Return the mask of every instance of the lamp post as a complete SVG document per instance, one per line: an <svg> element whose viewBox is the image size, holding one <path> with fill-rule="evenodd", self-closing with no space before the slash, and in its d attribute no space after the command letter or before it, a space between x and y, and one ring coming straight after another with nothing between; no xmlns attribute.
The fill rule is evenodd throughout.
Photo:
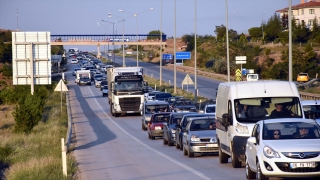
<svg viewBox="0 0 320 180"><path fill-rule="evenodd" d="M226 2L226 38L227 54L227 72L228 82L230 82L230 65L229 50L229 40L228 25L228 0L224 1Z"/></svg>
<svg viewBox="0 0 320 180"><path fill-rule="evenodd" d="M108 32L108 24L104 27L106 27L105 36L104 50L106 58L107 60L106 46L106 35ZM101 26L99 22L97 22L97 25L100 27ZM108 43L108 52L109 50L109 41Z"/></svg>
<svg viewBox="0 0 320 180"><path fill-rule="evenodd" d="M139 42L138 39L138 14L139 14L153 10L153 8L149 8L149 10L143 11L139 13L134 13L122 10L119 10L119 12L123 12L128 13L135 15L133 16L136 17L136 32L137 46L137 68L139 65L138 60L139 62L139 57L138 42Z"/></svg>
<svg viewBox="0 0 320 180"><path fill-rule="evenodd" d="M194 16L195 20L194 18L194 36L195 46L194 63L195 63L194 68L194 78L195 84L194 82L195 98L195 103L197 103L197 97L198 93L197 88L197 5L196 7L197 3L197 0L194 0L194 14L195 12Z"/></svg>
<svg viewBox="0 0 320 180"><path fill-rule="evenodd" d="M113 65L115 65L115 53L114 52L115 48L114 39L115 41L114 30L114 24L119 22L123 22L121 21L110 22L105 20L101 20L102 22L106 22L112 24L113 26Z"/></svg>
<svg viewBox="0 0 320 180"><path fill-rule="evenodd" d="M161 0L160 9L160 87L162 84L162 0Z"/></svg>
<svg viewBox="0 0 320 180"><path fill-rule="evenodd" d="M119 16L113 15L111 13L108 13L108 15L111 19L112 17L113 16L117 17L122 18L121 22L122 20L122 40L123 44L122 45L123 59L123 67L126 67L125 60L124 44L124 23L125 19L124 18Z"/></svg>
<svg viewBox="0 0 320 180"><path fill-rule="evenodd" d="M262 33L263 39L262 37L262 42L264 42L264 36L263 23L264 23L263 20L263 15L267 13L265 12L263 13L262 14Z"/></svg>
<svg viewBox="0 0 320 180"><path fill-rule="evenodd" d="M176 88L176 0L174 0L174 91L175 95L177 91Z"/></svg>

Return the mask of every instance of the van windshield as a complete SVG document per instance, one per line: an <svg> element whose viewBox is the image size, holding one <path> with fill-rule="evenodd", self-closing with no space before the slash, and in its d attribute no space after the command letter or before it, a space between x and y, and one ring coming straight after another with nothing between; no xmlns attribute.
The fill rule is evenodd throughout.
<svg viewBox="0 0 320 180"><path fill-rule="evenodd" d="M239 99L234 100L234 112L238 122L250 122L254 123L260 120L265 119L291 118L303 118L302 111L299 98L297 97L265 97L261 98Z"/></svg>

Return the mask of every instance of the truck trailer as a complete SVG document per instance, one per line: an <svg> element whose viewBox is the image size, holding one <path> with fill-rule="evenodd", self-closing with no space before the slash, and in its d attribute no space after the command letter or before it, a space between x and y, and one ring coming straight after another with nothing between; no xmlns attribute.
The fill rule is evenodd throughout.
<svg viewBox="0 0 320 180"><path fill-rule="evenodd" d="M145 100L144 93L147 92L148 85L147 82L143 81L143 67L115 67L113 68L108 68L107 71L108 89L109 87L108 99L110 107L110 111L113 116L117 117L121 114L130 114L137 113L142 114L142 110L143 104Z"/></svg>

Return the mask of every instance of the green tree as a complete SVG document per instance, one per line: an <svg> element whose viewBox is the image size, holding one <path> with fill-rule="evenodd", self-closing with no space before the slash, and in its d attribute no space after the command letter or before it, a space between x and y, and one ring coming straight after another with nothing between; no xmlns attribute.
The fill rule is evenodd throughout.
<svg viewBox="0 0 320 180"><path fill-rule="evenodd" d="M282 30L281 22L279 16L275 13L268 21L264 28L265 35L265 39L268 41L274 41L279 35Z"/></svg>
<svg viewBox="0 0 320 180"><path fill-rule="evenodd" d="M152 30L154 31L150 31L149 34L150 35L160 35L161 33L161 31L159 30ZM148 36L147 39L150 40L156 40L154 39L159 40L160 40L160 37L158 36ZM166 34L162 32L163 36L164 35Z"/></svg>

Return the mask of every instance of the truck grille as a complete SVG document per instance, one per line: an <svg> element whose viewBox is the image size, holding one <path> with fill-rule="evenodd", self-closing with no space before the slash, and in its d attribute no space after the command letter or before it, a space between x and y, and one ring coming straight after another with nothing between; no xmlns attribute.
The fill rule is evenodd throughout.
<svg viewBox="0 0 320 180"><path fill-rule="evenodd" d="M133 97L129 98L120 98L119 101L120 106L122 111L138 111L140 107L140 103L141 101L140 97Z"/></svg>

